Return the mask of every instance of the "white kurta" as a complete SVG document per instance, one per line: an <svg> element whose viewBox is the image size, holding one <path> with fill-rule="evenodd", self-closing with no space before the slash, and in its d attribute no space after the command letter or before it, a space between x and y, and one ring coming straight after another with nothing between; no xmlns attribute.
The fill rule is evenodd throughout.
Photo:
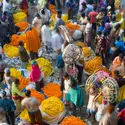
<svg viewBox="0 0 125 125"><path fill-rule="evenodd" d="M56 35L55 33L52 37L52 46L54 51L58 50L56 49L61 49L63 42L64 42L62 36L56 33Z"/></svg>

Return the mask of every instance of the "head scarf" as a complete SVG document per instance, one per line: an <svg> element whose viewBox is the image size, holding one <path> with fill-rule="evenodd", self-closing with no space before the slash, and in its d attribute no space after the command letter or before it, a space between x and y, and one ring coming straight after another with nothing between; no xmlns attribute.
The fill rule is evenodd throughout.
<svg viewBox="0 0 125 125"><path fill-rule="evenodd" d="M35 82L40 79L41 75L41 71L36 61L33 61L32 64L32 68L30 74L30 78L31 82Z"/></svg>

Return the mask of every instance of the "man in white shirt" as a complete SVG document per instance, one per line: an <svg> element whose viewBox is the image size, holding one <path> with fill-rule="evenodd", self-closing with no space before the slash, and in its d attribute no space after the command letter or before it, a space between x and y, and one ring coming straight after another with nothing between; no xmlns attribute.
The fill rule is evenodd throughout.
<svg viewBox="0 0 125 125"><path fill-rule="evenodd" d="M49 22L47 22L42 26L41 30L42 42L45 44L43 45L47 45L46 46L51 44L51 41L52 37L51 32L49 28Z"/></svg>
<svg viewBox="0 0 125 125"><path fill-rule="evenodd" d="M6 10L6 12L10 11L10 5L11 7L10 2L9 0L3 0L3 12L5 12Z"/></svg>
<svg viewBox="0 0 125 125"><path fill-rule="evenodd" d="M28 111L29 116L31 121L31 124L35 124L37 120L37 123L39 123L39 125L42 125L42 117L41 113L39 109L40 103L36 98L32 97L31 96L31 92L32 91L28 90L25 92L26 98L23 99L21 103L23 107L25 107Z"/></svg>
<svg viewBox="0 0 125 125"><path fill-rule="evenodd" d="M64 41L60 33L58 28L57 27L56 32L52 37L52 47L55 52L56 52L57 49L61 49L62 45L64 42Z"/></svg>

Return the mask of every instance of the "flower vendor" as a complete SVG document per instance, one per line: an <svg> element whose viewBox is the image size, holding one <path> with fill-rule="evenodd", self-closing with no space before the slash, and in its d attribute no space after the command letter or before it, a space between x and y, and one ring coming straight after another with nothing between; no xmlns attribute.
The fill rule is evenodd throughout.
<svg viewBox="0 0 125 125"><path fill-rule="evenodd" d="M19 80L20 79L15 79L13 83L12 84L12 91L11 89L12 94L12 98L14 101L16 105L16 115L18 115L20 113L21 109L21 99L26 96L25 95L24 93L20 91L18 87L20 83Z"/></svg>
<svg viewBox="0 0 125 125"><path fill-rule="evenodd" d="M24 49L24 44L21 40L19 43L19 53L21 61L21 69L26 69L26 68L29 58L28 54L25 48Z"/></svg>
<svg viewBox="0 0 125 125"><path fill-rule="evenodd" d="M29 90L28 89L25 93L26 98L23 99L21 103L23 107L25 107L28 111L29 116L31 121L31 124L35 124L36 122L40 125L42 125L42 116L39 108L40 104L40 103L36 98L32 97L31 96L31 91Z"/></svg>
<svg viewBox="0 0 125 125"><path fill-rule="evenodd" d="M33 61L32 64L32 68L30 72L30 80L31 82L35 82L36 84L36 89L37 91L41 91L41 89L44 85L44 76L39 67L36 61Z"/></svg>

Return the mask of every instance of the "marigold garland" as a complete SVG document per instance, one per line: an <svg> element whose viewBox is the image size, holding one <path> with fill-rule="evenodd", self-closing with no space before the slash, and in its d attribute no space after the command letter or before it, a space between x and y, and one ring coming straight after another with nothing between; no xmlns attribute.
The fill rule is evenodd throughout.
<svg viewBox="0 0 125 125"><path fill-rule="evenodd" d="M19 83L19 88L21 91L27 86L30 81L30 79L28 78L24 78L23 76L19 78L20 84Z"/></svg>
<svg viewBox="0 0 125 125"><path fill-rule="evenodd" d="M39 47L40 49L41 44L40 43L40 39L38 33L34 27L33 29L26 32L26 49L29 51L38 52Z"/></svg>
<svg viewBox="0 0 125 125"><path fill-rule="evenodd" d="M86 123L79 118L74 116L70 116L66 118L65 118L61 124L62 125L88 125Z"/></svg>
<svg viewBox="0 0 125 125"><path fill-rule="evenodd" d="M82 50L83 53L85 58L87 58L91 56L91 49L90 51L89 47L83 47Z"/></svg>
<svg viewBox="0 0 125 125"><path fill-rule="evenodd" d="M66 26L69 30L80 30L80 26L77 24L75 24L68 22L67 21Z"/></svg>
<svg viewBox="0 0 125 125"><path fill-rule="evenodd" d="M28 22L25 22L23 21L16 24L16 26L17 26L21 29L19 31L21 32L25 30L28 26L29 25Z"/></svg>
<svg viewBox="0 0 125 125"><path fill-rule="evenodd" d="M20 35L14 34L13 36L12 34L12 39L10 45L15 46L19 46L19 41L21 41L25 43L26 41L26 37L22 35Z"/></svg>
<svg viewBox="0 0 125 125"><path fill-rule="evenodd" d="M53 96L60 98L62 97L62 92L60 90L60 85L55 83L50 83L48 84L42 88L42 90L46 96L50 97Z"/></svg>
<svg viewBox="0 0 125 125"><path fill-rule="evenodd" d="M34 89L30 89L31 93L31 96L34 97L41 102L44 100L45 100L45 99L44 95Z"/></svg>
<svg viewBox="0 0 125 125"><path fill-rule="evenodd" d="M85 71L89 73L90 74L91 74L97 71L102 68L102 58L97 56L95 57L94 58L90 60L85 63Z"/></svg>
<svg viewBox="0 0 125 125"><path fill-rule="evenodd" d="M19 12L13 15L14 19L14 23L18 23L24 21L27 17L27 15L23 12Z"/></svg>
<svg viewBox="0 0 125 125"><path fill-rule="evenodd" d="M20 71L15 68L10 68L10 75L11 77L19 79L21 76L22 78L22 75Z"/></svg>

